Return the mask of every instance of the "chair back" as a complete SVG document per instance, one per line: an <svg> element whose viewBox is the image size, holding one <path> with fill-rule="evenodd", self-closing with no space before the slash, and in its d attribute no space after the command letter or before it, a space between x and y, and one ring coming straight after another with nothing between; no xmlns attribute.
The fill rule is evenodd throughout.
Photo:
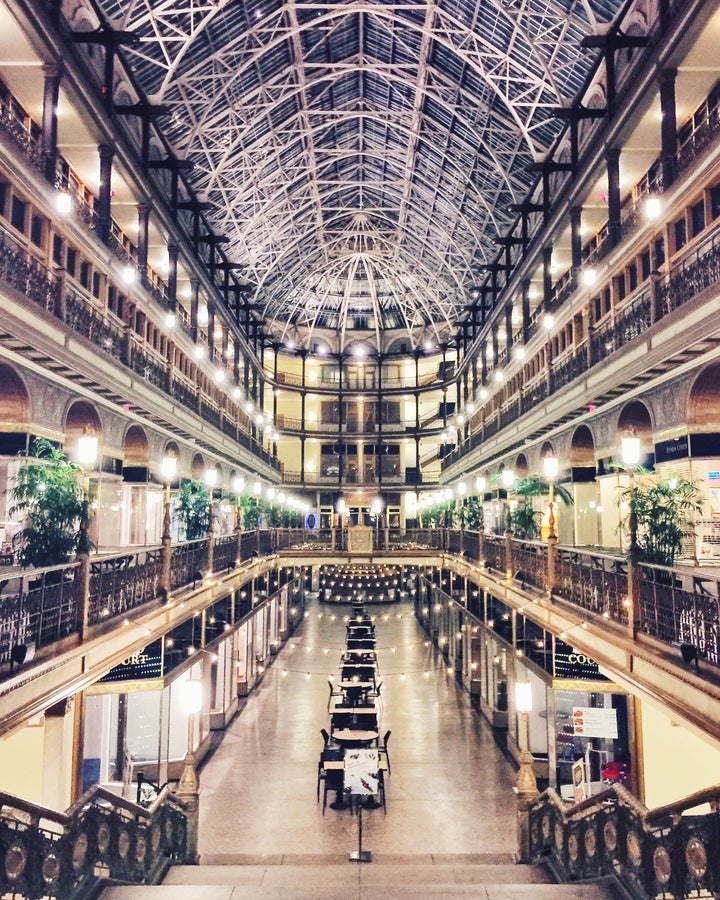
<svg viewBox="0 0 720 900"><path fill-rule="evenodd" d="M324 743L324 747L326 748L330 739L330 738L329 734L327 730L321 727L320 732L323 738Z"/></svg>
<svg viewBox="0 0 720 900"><path fill-rule="evenodd" d="M383 744L386 748L391 734L391 730L388 730L385 734L383 740Z"/></svg>

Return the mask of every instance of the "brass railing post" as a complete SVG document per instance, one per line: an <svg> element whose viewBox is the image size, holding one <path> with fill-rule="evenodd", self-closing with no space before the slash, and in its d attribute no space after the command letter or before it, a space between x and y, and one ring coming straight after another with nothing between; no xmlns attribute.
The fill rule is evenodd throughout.
<svg viewBox="0 0 720 900"><path fill-rule="evenodd" d="M75 571L74 585L76 604L78 615L78 629L80 640L85 641L89 625L90 599L90 557L87 551L77 553L77 567Z"/></svg>
<svg viewBox="0 0 720 900"><path fill-rule="evenodd" d="M639 568L632 558L628 558L627 567L627 589L628 611L628 636L633 640L635 640L640 623L640 585Z"/></svg>
<svg viewBox="0 0 720 900"><path fill-rule="evenodd" d="M554 589L557 583L557 545L558 537L552 532L547 539L547 564L546 587L548 595L552 595Z"/></svg>
<svg viewBox="0 0 720 900"><path fill-rule="evenodd" d="M508 581L512 579L514 569L513 564L512 533L510 530L506 530L505 535L505 567L506 577Z"/></svg>
<svg viewBox="0 0 720 900"><path fill-rule="evenodd" d="M214 571L214 557L215 537L211 523L207 535L207 564L208 574Z"/></svg>
<svg viewBox="0 0 720 900"><path fill-rule="evenodd" d="M162 545L161 556L162 564L161 585L167 598L171 589L171 572L172 550L170 511L170 485L168 481L165 492L163 515Z"/></svg>

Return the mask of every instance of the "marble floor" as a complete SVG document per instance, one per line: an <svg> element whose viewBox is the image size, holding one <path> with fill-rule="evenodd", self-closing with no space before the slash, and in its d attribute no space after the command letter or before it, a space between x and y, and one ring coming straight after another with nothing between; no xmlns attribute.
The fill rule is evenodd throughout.
<svg viewBox="0 0 720 900"><path fill-rule="evenodd" d="M381 809L364 813L364 846L371 849L377 861L412 855L510 862L515 849L514 771L496 745L487 723L476 713L416 623L410 603L377 608L376 632L383 705L380 733L391 730L389 745L392 773L386 779L387 815ZM329 728L327 675L337 672L349 607L314 602L308 606L306 618L275 660L200 772L200 863L251 863L281 857L339 862L358 845L358 820L345 811L326 810L316 800L317 763L322 745L320 728Z"/></svg>

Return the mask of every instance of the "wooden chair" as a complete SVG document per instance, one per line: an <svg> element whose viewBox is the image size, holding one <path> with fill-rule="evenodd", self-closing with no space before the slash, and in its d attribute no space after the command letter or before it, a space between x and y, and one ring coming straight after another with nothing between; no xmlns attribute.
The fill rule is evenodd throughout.
<svg viewBox="0 0 720 900"><path fill-rule="evenodd" d="M388 744L391 734L391 730L388 730L384 735L382 744L378 744L378 749L382 760L383 754L386 760L388 773L391 773L391 768L388 749Z"/></svg>
<svg viewBox="0 0 720 900"><path fill-rule="evenodd" d="M327 709L329 713L332 704L332 700L337 697L342 697L342 690L339 688L335 688L333 682L328 678L329 692L329 696L328 698Z"/></svg>

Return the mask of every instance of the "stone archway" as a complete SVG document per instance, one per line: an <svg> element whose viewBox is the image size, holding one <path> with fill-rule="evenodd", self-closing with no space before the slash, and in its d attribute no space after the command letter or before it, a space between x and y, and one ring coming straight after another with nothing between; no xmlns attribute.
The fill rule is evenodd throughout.
<svg viewBox="0 0 720 900"><path fill-rule="evenodd" d="M103 431L100 416L92 403L84 400L79 400L72 403L66 412L65 427L65 441L64 445L66 453L73 459L78 459L78 443L81 437L88 435L95 435L98 440L98 464L100 463L102 452L102 435Z"/></svg>
<svg viewBox="0 0 720 900"><path fill-rule="evenodd" d="M707 366L699 375L692 386L688 400L687 415L688 429L692 431L709 432L720 432L720 362Z"/></svg>
<svg viewBox="0 0 720 900"><path fill-rule="evenodd" d="M619 461L621 456L620 447L622 438L630 434L636 436L640 441L641 464L649 469L653 468L654 460L654 446L652 421L648 407L641 400L634 400L624 406L618 419L616 435L616 457Z"/></svg>

